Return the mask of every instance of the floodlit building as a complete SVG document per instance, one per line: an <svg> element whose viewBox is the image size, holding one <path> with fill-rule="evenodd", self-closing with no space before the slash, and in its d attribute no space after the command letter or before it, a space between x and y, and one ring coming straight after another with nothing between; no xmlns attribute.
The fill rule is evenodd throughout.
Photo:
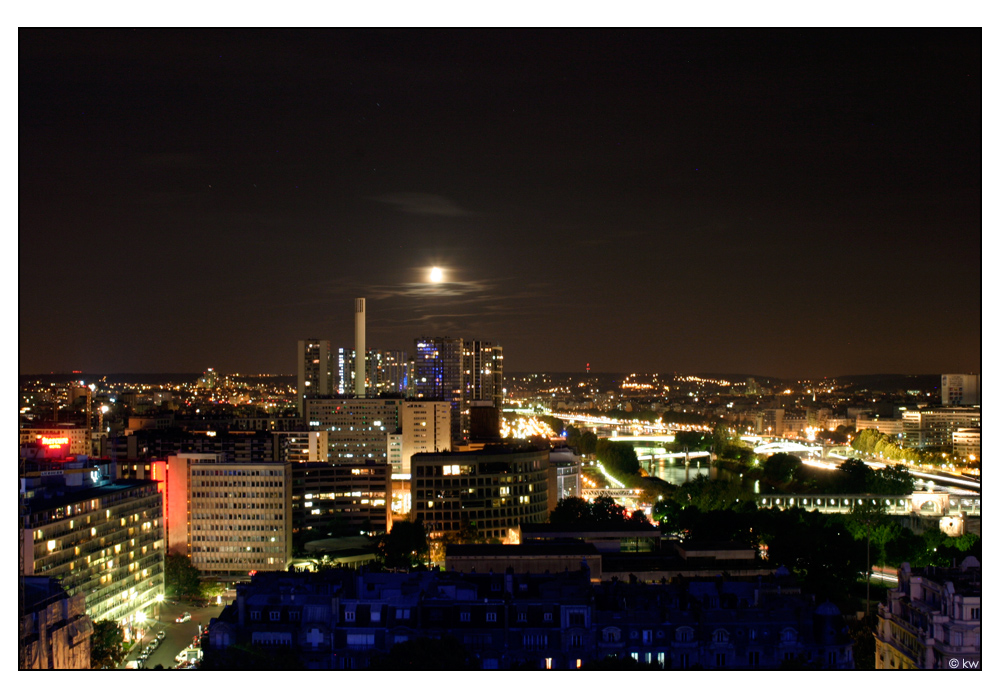
<svg viewBox="0 0 1000 698"><path fill-rule="evenodd" d="M73 455L91 455L90 429L70 423L43 423L20 427L20 445L39 445L43 446L54 455L62 456Z"/></svg>
<svg viewBox="0 0 1000 698"><path fill-rule="evenodd" d="M163 498L155 482L144 480L112 480L107 465L79 456L58 460L26 459L21 466L22 522L21 570L23 574L56 578L68 594L81 596L88 615L94 620L125 621L164 593L164 517Z"/></svg>
<svg viewBox="0 0 1000 698"><path fill-rule="evenodd" d="M549 511L553 510L560 499L580 496L581 490L581 459L571 448L559 448L551 451L549 455Z"/></svg>
<svg viewBox="0 0 1000 698"><path fill-rule="evenodd" d="M938 407L908 410L902 412L905 434L905 442L907 446L914 448L932 447L937 448L951 448L953 443L952 434L961 428L981 428L981 412L978 408L960 407Z"/></svg>
<svg viewBox="0 0 1000 698"><path fill-rule="evenodd" d="M953 442L952 452L956 457L966 459L981 459L981 429L977 428L960 428L953 432L952 436Z"/></svg>
<svg viewBox="0 0 1000 698"><path fill-rule="evenodd" d="M897 589L889 591L886 604L879 604L876 638L876 669L981 669L981 622L982 574L979 562L973 557L968 557L956 568L927 567L921 570L913 570L904 562L899 571Z"/></svg>
<svg viewBox="0 0 1000 698"><path fill-rule="evenodd" d="M225 463L217 455L199 454L179 454L167 458L167 476L168 548L171 553L186 555L201 572L223 577L240 578L253 571L286 569L291 559L292 518L291 513L292 465L287 463Z"/></svg>
<svg viewBox="0 0 1000 698"><path fill-rule="evenodd" d="M855 427L856 431L860 431L868 429L872 429L895 438L903 438L905 434L905 427L903 419L881 419L877 417L869 417L866 413L861 413L855 419Z"/></svg>
<svg viewBox="0 0 1000 698"><path fill-rule="evenodd" d="M411 475L411 458L416 453L431 453L451 450L452 446L450 424L450 405L446 402L418 401L407 401L401 405L400 427L402 435L399 463L393 462L393 474Z"/></svg>
<svg viewBox="0 0 1000 698"><path fill-rule="evenodd" d="M981 404L980 385L981 376L973 374L944 374L941 378L941 405L977 405Z"/></svg>

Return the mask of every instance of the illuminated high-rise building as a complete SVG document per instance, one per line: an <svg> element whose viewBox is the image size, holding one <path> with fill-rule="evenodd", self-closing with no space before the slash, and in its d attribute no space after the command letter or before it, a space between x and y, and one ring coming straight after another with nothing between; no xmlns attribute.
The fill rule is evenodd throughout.
<svg viewBox="0 0 1000 698"><path fill-rule="evenodd" d="M416 352L414 358L414 382L413 393L415 398L420 399L450 402L452 408L452 440L458 442L462 440L461 418L463 391L463 342L461 338L438 337L424 337L416 339Z"/></svg>
<svg viewBox="0 0 1000 698"><path fill-rule="evenodd" d="M368 372L368 389L371 395L375 396L385 393L395 393L403 395L408 395L410 383L410 363L405 352L400 350L378 350L370 349L366 363Z"/></svg>
<svg viewBox="0 0 1000 698"><path fill-rule="evenodd" d="M334 393L333 386L330 347L330 340L308 339L298 341L298 414L303 417L303 400L308 397L330 396Z"/></svg>
<svg viewBox="0 0 1000 698"><path fill-rule="evenodd" d="M412 364L408 359L406 352L399 350L388 350L368 349L365 363L366 371L366 393L368 397L375 397L387 393L391 393L410 397L412 392ZM356 350L342 347L337 350L337 364L336 393L342 395L352 395L352 386L356 386Z"/></svg>
<svg viewBox="0 0 1000 698"><path fill-rule="evenodd" d="M462 432L465 438L469 438L471 431L471 412L475 406L482 412L484 407L494 415L489 421L494 421L498 432L503 403L503 361L502 348L492 343L478 340L465 340L463 344L463 402L461 422Z"/></svg>
<svg viewBox="0 0 1000 698"><path fill-rule="evenodd" d="M452 404L452 437L455 442L468 440L470 432L470 411L474 405L478 407L489 406L499 415L503 404L503 361L502 348L491 342L444 337L425 337L416 339L416 354L414 360L413 393L415 398L447 401Z"/></svg>

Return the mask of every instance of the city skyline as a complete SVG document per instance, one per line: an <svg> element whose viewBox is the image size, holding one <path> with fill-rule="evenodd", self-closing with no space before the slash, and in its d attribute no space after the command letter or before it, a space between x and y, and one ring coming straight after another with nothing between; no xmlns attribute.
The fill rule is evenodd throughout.
<svg viewBox="0 0 1000 698"><path fill-rule="evenodd" d="M19 238L58 252L70 264L41 283L27 273L37 248L19 248L19 372L152 372L295 373L297 341L322 336L336 346L352 346L354 298L367 298L367 348L412 350L417 336L448 336L488 340L503 346L507 371L700 372L809 377L886 373L981 373L981 30L329 30L20 30L19 34Z"/></svg>

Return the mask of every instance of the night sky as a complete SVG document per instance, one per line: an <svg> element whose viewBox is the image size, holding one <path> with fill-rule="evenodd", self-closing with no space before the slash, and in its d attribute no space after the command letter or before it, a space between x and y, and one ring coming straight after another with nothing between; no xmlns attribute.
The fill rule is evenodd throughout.
<svg viewBox="0 0 1000 698"><path fill-rule="evenodd" d="M297 31L279 30L21 30L19 34L18 279L19 372L82 371L295 373L296 340L317 337L353 346L353 298L367 297L369 347L411 350L416 336L445 334L502 343L507 371L659 371L748 373L787 377L980 371L982 335L982 34L980 30L448 30ZM432 265L445 269L445 283L428 283Z"/></svg>

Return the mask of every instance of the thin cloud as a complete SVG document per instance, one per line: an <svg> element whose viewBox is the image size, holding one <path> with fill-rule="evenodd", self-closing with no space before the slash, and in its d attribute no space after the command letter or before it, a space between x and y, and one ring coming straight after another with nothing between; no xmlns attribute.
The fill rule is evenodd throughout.
<svg viewBox="0 0 1000 698"><path fill-rule="evenodd" d="M372 200L393 206L405 214L424 215L455 217L472 215L472 212L463 209L450 199L439 195L423 193L399 192L372 197Z"/></svg>
<svg viewBox="0 0 1000 698"><path fill-rule="evenodd" d="M474 296L481 298L496 286L488 281L450 281L437 283L421 282L408 283L392 286L372 286L367 289L368 296L377 300L381 300L395 297L400 298L454 298Z"/></svg>

